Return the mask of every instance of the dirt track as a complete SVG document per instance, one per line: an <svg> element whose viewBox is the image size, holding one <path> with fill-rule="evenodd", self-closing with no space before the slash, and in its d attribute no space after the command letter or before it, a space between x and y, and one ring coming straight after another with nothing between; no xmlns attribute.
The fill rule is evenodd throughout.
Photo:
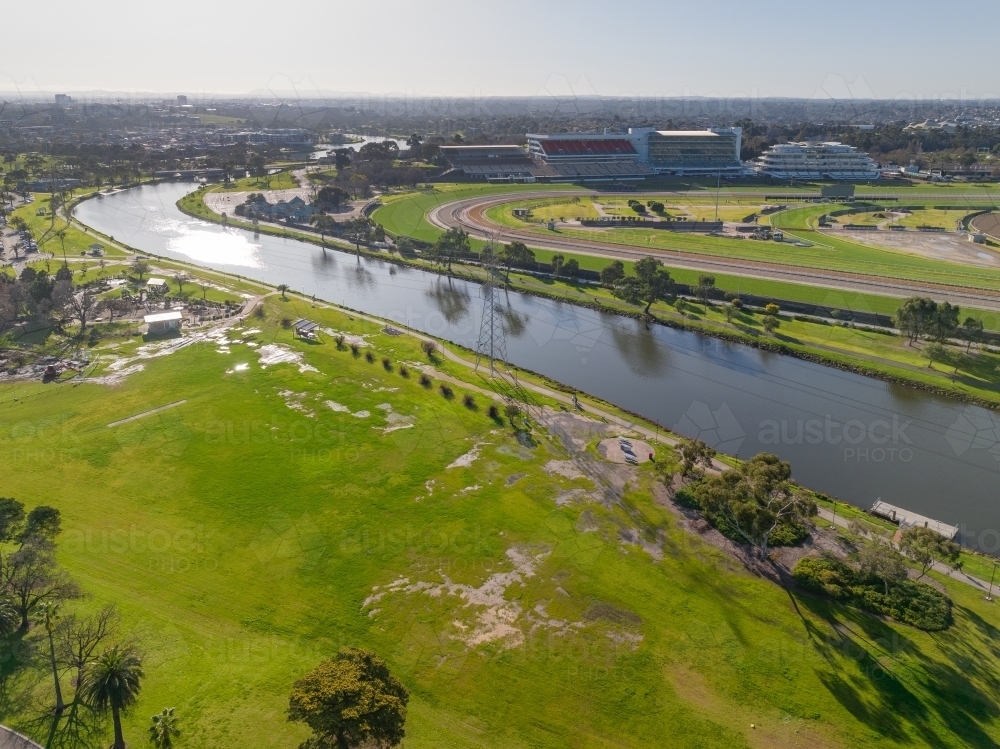
<svg viewBox="0 0 1000 749"><path fill-rule="evenodd" d="M807 268L782 264L704 255L680 250L650 249L576 238L543 237L531 232L505 227L487 218L485 212L490 208L508 201L559 196L590 196L593 191L576 189L564 191L522 192L499 196L471 198L444 204L431 211L428 216L431 223L441 228L461 227L475 237L484 238L497 231L503 241L517 239L540 249L572 252L626 260L634 260L654 253L671 266L709 272L727 273L760 279L782 281L844 291L867 293L903 298L916 294L929 295L939 300L982 309L1000 310L1000 291L839 271Z"/></svg>

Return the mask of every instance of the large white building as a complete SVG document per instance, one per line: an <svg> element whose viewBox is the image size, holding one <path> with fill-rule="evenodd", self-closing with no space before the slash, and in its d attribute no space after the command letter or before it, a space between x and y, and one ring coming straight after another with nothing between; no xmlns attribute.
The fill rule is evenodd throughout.
<svg viewBox="0 0 1000 749"><path fill-rule="evenodd" d="M777 179L822 180L875 180L879 178L878 166L867 154L851 146L836 142L794 142L775 145L760 156L755 165L758 172Z"/></svg>

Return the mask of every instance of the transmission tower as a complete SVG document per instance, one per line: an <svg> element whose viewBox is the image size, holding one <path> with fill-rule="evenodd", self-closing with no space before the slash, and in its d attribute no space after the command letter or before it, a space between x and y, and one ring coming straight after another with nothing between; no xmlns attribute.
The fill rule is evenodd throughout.
<svg viewBox="0 0 1000 749"><path fill-rule="evenodd" d="M481 289L483 300L483 312L476 350L477 355L475 368L476 372L481 361L486 358L489 362L490 378L496 377L497 372L497 362L501 363L509 375L514 376L507 364L506 344L504 324L503 303L499 295L500 273L497 263L498 243L496 233L491 233L482 257L482 263L486 277Z"/></svg>

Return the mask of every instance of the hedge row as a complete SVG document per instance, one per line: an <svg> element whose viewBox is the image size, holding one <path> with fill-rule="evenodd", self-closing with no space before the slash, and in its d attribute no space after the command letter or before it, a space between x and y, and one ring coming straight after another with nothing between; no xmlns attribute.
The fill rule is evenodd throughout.
<svg viewBox="0 0 1000 749"><path fill-rule="evenodd" d="M952 622L951 602L946 596L927 584L908 580L890 585L888 595L881 580L864 576L842 561L825 558L803 558L796 565L792 574L801 588L841 601L855 605L865 610L884 615L923 630L934 631L946 629Z"/></svg>

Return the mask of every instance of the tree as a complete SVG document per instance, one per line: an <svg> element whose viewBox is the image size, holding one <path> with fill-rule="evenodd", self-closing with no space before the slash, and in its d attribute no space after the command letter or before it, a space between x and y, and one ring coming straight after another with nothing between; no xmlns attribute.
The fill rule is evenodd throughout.
<svg viewBox="0 0 1000 749"><path fill-rule="evenodd" d="M45 601L38 606L35 615L35 622L45 628L48 638L50 654L50 662L54 685L56 702L54 710L55 714L59 715L64 711L65 707L63 700L58 669L54 632L60 617L60 605L55 601Z"/></svg>
<svg viewBox="0 0 1000 749"><path fill-rule="evenodd" d="M958 564L962 547L929 528L921 526L912 526L902 532L900 542L900 547L903 553L921 567L921 573L917 579L922 578L931 568L935 560L939 559L954 567Z"/></svg>
<svg viewBox="0 0 1000 749"><path fill-rule="evenodd" d="M924 352L928 359L928 368L933 368L933 363L936 362L942 363L946 361L948 357L948 351L941 343L935 342L931 342L925 347Z"/></svg>
<svg viewBox="0 0 1000 749"><path fill-rule="evenodd" d="M141 657L132 645L116 645L103 652L94 662L82 687L84 698L93 708L101 712L111 711L114 728L115 740L112 749L126 749L121 726L121 713L127 710L136 700L141 689L141 681L144 676Z"/></svg>
<svg viewBox="0 0 1000 749"><path fill-rule="evenodd" d="M25 520L24 504L14 498L0 497L0 543L7 543L20 536Z"/></svg>
<svg viewBox="0 0 1000 749"><path fill-rule="evenodd" d="M715 288L716 280L714 276L705 274L701 274L698 278L697 288L698 292L702 299L703 305L707 312L707 298L709 293Z"/></svg>
<svg viewBox="0 0 1000 749"><path fill-rule="evenodd" d="M30 619L39 605L49 601L56 601L79 596L79 591L75 583L56 563L53 544L43 539L33 539L24 544L5 559L0 566L0 584L16 608L20 618L19 631L27 632Z"/></svg>
<svg viewBox="0 0 1000 749"><path fill-rule="evenodd" d="M143 280L144 275L150 271L150 265L142 256L136 256L130 261L129 266L131 272L137 276L139 281Z"/></svg>
<svg viewBox="0 0 1000 749"><path fill-rule="evenodd" d="M22 530L18 538L21 545L35 541L54 542L55 538L61 533L61 515L59 510L53 507L45 505L38 505L28 513Z"/></svg>
<svg viewBox="0 0 1000 749"><path fill-rule="evenodd" d="M693 473L699 464L707 468L711 467L716 451L701 440L694 440L694 441L682 443L680 447L680 454L682 461L682 467L681 476L686 477Z"/></svg>
<svg viewBox="0 0 1000 749"><path fill-rule="evenodd" d="M172 749L173 745L173 737L180 735L180 731L176 727L175 708L165 708L159 713L151 717L151 724L148 730L150 741L156 749Z"/></svg>
<svg viewBox="0 0 1000 749"><path fill-rule="evenodd" d="M204 282L197 284L201 290L203 294L203 301L207 301L207 292L211 287L211 285Z"/></svg>
<svg viewBox="0 0 1000 749"><path fill-rule="evenodd" d="M756 548L762 559L767 557L770 535L782 525L801 521L816 514L816 503L796 489L790 482L791 470L789 463L772 454L761 453L735 468L701 481L694 490L696 497L708 515L718 517L745 540Z"/></svg>
<svg viewBox="0 0 1000 749"><path fill-rule="evenodd" d="M971 352L971 345L975 342L981 341L984 329L984 324L982 320L978 320L970 316L963 323L961 332L962 336L967 342L967 353Z"/></svg>
<svg viewBox="0 0 1000 749"><path fill-rule="evenodd" d="M550 263L552 270L552 274L553 278L559 278L561 274L565 260L564 255L560 254L556 254L551 257Z"/></svg>
<svg viewBox="0 0 1000 749"><path fill-rule="evenodd" d="M613 287L623 279L625 278L624 264L620 261L615 260L600 271L600 276L601 282L608 286Z"/></svg>
<svg viewBox="0 0 1000 749"><path fill-rule="evenodd" d="M5 597L0 597L0 637L7 637L15 632L19 626L20 618L17 608L11 600Z"/></svg>
<svg viewBox="0 0 1000 749"><path fill-rule="evenodd" d="M87 669L98 656L98 649L109 639L116 635L120 622L120 617L114 604L103 608L93 615L82 617L71 615L65 618L58 631L57 649L60 664L65 668L76 671L74 682L78 687L84 683ZM82 697L79 688L74 697L74 703Z"/></svg>
<svg viewBox="0 0 1000 749"><path fill-rule="evenodd" d="M506 282L509 283L509 278L511 269L514 264L524 264L534 262L535 258L534 252L527 247L523 242L518 241L514 241L503 246L498 254L498 260L504 265L506 273Z"/></svg>
<svg viewBox="0 0 1000 749"><path fill-rule="evenodd" d="M338 171L345 169L351 162L351 149L345 148L338 149L335 149L334 153L335 159L335 166Z"/></svg>
<svg viewBox="0 0 1000 749"><path fill-rule="evenodd" d="M514 403L507 403L504 408L505 413L510 421L512 428L516 427L514 420L520 415L521 411L520 407Z"/></svg>
<svg viewBox="0 0 1000 749"><path fill-rule="evenodd" d="M69 293L65 301L65 308L80 324L80 337L84 334L88 322L99 316L106 306L105 302L89 287L85 287L77 294Z"/></svg>
<svg viewBox="0 0 1000 749"><path fill-rule="evenodd" d="M780 322L776 315L765 314L762 320L762 325L765 331L768 335L773 334L774 331L780 327Z"/></svg>
<svg viewBox="0 0 1000 749"><path fill-rule="evenodd" d="M895 585L907 578L907 566L901 554L893 549L879 542L872 542L864 546L859 553L859 568L862 573L883 582L885 594L888 595L890 585Z"/></svg>
<svg viewBox="0 0 1000 749"><path fill-rule="evenodd" d="M661 261L653 257L645 257L636 262L634 267L635 275L623 279L615 288L615 295L630 303L637 304L646 301L645 313L649 314L651 304L669 294L673 287L673 280L668 272L662 269Z"/></svg>
<svg viewBox="0 0 1000 749"><path fill-rule="evenodd" d="M282 300L287 301L286 293L289 288L287 284L279 284L276 288L281 294Z"/></svg>
<svg viewBox="0 0 1000 749"><path fill-rule="evenodd" d="M736 305L735 300L726 305L725 310L725 314L727 323L731 323L735 315L738 313L739 309Z"/></svg>
<svg viewBox="0 0 1000 749"><path fill-rule="evenodd" d="M902 306L898 308L896 316L896 327L908 337L911 345L926 332L938 306L933 300L923 297L912 297L905 300Z"/></svg>
<svg viewBox="0 0 1000 749"><path fill-rule="evenodd" d="M326 215L320 214L312 217L312 221L319 232L321 236L321 241L325 242L325 236L336 229L337 223L334 219Z"/></svg>
<svg viewBox="0 0 1000 749"><path fill-rule="evenodd" d="M302 745L302 749L347 749L369 745L380 747L398 746L403 738L409 693L403 684L391 674L385 662L374 653L366 649L342 648L335 657L322 663L314 670L293 684L288 711L288 720L309 725L313 735Z"/></svg>
<svg viewBox="0 0 1000 749"><path fill-rule="evenodd" d="M177 285L179 294L183 294L183 288L184 284L188 282L190 277L185 273L176 273L172 278L173 282Z"/></svg>
<svg viewBox="0 0 1000 749"><path fill-rule="evenodd" d="M567 277L572 279L576 277L580 270L579 262L574 257L564 263L561 270Z"/></svg>
<svg viewBox="0 0 1000 749"><path fill-rule="evenodd" d="M940 342L944 342L948 339L954 336L959 327L959 316L960 310L958 306L952 305L948 301L936 306L930 321L930 333L934 339Z"/></svg>
<svg viewBox="0 0 1000 749"><path fill-rule="evenodd" d="M462 229L456 227L449 230L439 238L433 247L431 255L433 261L446 266L449 274L451 273L453 259L456 255L469 252L471 247L468 234Z"/></svg>
<svg viewBox="0 0 1000 749"><path fill-rule="evenodd" d="M315 202L321 209L333 208L336 209L343 203L347 202L350 198L350 194L345 190L340 187L332 185L327 185L319 190Z"/></svg>

